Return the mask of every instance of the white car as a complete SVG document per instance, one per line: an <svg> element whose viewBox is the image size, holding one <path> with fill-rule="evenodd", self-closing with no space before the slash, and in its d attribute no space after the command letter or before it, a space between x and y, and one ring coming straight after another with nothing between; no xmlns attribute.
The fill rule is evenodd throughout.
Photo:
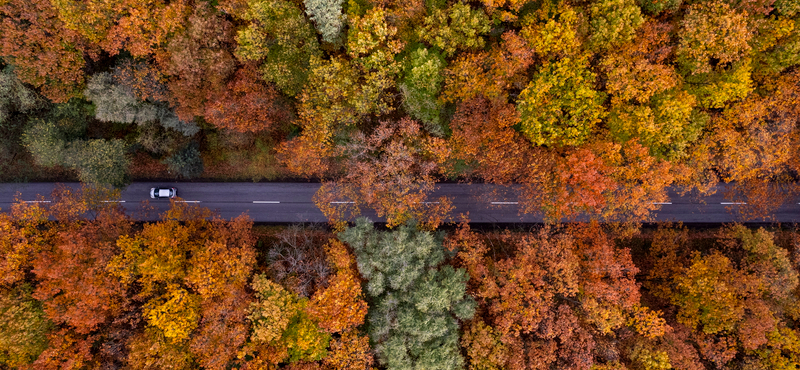
<svg viewBox="0 0 800 370"><path fill-rule="evenodd" d="M175 198L177 194L177 192L176 188L151 188L150 194L151 198L155 199L158 198Z"/></svg>

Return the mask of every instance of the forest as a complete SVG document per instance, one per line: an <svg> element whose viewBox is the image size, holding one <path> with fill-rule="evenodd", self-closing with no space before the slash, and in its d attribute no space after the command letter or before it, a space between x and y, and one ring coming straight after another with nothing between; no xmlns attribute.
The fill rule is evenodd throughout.
<svg viewBox="0 0 800 370"><path fill-rule="evenodd" d="M666 223L639 229L637 233L597 222L530 225L525 228L485 228L474 231L466 221L434 230L413 220L391 228L363 219L329 228L318 225L255 226L246 215L225 221L199 205L176 202L154 222L137 222L113 200L115 192L91 186L75 189L61 185L53 191L51 203L16 203L0 219L0 369L242 369L343 370L468 369L472 370L529 369L645 370L686 369L790 370L800 367L800 280L800 230L795 227L753 228L738 224L702 229ZM152 212L144 206L135 212Z"/></svg>
<svg viewBox="0 0 800 370"><path fill-rule="evenodd" d="M671 189L701 197L726 184L725 198L741 203L741 221L769 221L772 211L797 198L800 166L800 0L0 0L0 182L83 182L83 188L56 187L48 203L17 202L0 214L0 369L386 369L787 370L800 368L800 230L791 225L730 224L711 228L647 223ZM322 184L314 199L330 225L255 225L246 215L224 220L207 208L176 202L154 222L137 221L155 211L146 204L126 210L112 200L132 181L316 181ZM521 212L545 215L545 224L504 228L480 227L452 217L452 202L430 195L440 182L486 183L516 187ZM367 208L386 221L379 224L356 216Z"/></svg>
<svg viewBox="0 0 800 370"><path fill-rule="evenodd" d="M746 210L747 219L762 219L797 193L796 182L800 159L797 129L800 50L800 0L484 0L471 2L438 0L0 0L0 181L76 181L117 186L140 180L263 181L308 179L325 183L317 198L348 198L361 208L372 208L396 226L413 217L433 224L448 207L424 210L414 205L426 200L437 181L458 181L521 185L524 212L541 212L554 221L588 213L600 221L643 220L665 199L667 187L703 196L720 183L730 184L728 198L760 206ZM331 218L350 210L324 209Z"/></svg>

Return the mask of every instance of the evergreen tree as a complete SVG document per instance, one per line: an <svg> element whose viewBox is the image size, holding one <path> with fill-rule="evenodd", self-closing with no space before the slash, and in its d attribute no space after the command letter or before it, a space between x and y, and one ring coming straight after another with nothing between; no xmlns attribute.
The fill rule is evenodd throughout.
<svg viewBox="0 0 800 370"><path fill-rule="evenodd" d="M200 155L198 144L196 142L192 142L171 156L164 160L164 163L168 165L170 172L175 173L185 178L193 178L198 176L203 173L204 168L203 161Z"/></svg>
<svg viewBox="0 0 800 370"><path fill-rule="evenodd" d="M342 7L343 0L304 0L307 15L316 23L316 27L325 42L334 43L339 42L343 25Z"/></svg>
<svg viewBox="0 0 800 370"><path fill-rule="evenodd" d="M445 66L444 58L437 51L424 48L419 48L410 53L406 62L405 78L400 86L404 99L403 104L406 111L410 116L421 121L430 132L438 136L445 135L441 125L440 111L442 107L437 98L440 89L444 78L442 72Z"/></svg>
<svg viewBox="0 0 800 370"><path fill-rule="evenodd" d="M450 266L439 267L446 257L442 243L444 234L421 231L413 224L406 224L391 232L376 231L370 221L362 218L358 220L355 226L339 234L339 238L353 247L356 255L359 272L367 281L367 293L374 299L368 315L370 339L375 342L379 360L390 369L458 369L464 366L458 343L459 319L463 320L473 318L475 307L475 301L465 293L467 276L463 269L455 269Z"/></svg>

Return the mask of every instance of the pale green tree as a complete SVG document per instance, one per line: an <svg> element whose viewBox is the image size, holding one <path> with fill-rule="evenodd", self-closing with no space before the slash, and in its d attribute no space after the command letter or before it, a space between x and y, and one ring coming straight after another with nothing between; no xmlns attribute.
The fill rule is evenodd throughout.
<svg viewBox="0 0 800 370"><path fill-rule="evenodd" d="M321 34L323 41L330 43L335 43L340 41L341 34L344 23L343 19L342 8L343 0L304 0L304 4L306 9L306 13L309 17L316 25L317 30Z"/></svg>
<svg viewBox="0 0 800 370"><path fill-rule="evenodd" d="M367 281L367 292L375 304L370 307L368 315L370 338L376 345L379 360L389 369L459 369L464 366L458 343L459 324L457 319L469 319L474 315L475 301L465 293L467 276L463 269L456 270L450 266L438 267L444 260L445 252L442 244L443 234L421 231L414 224L406 224L391 232L376 231L371 222L362 218L357 221L355 226L339 234L339 238L354 249L359 272Z"/></svg>
<svg viewBox="0 0 800 370"><path fill-rule="evenodd" d="M249 0L248 8L241 17L249 24L239 31L236 38L238 45L235 54L242 62L253 61L261 63L259 69L264 80L275 83L281 91L290 96L295 96L300 92L308 77L311 59L321 54L314 30L297 6L286 0Z"/></svg>
<svg viewBox="0 0 800 370"><path fill-rule="evenodd" d="M404 97L403 106L409 115L423 123L430 133L441 136L445 133L441 125L441 112L442 106L437 99L444 77L442 73L446 63L440 53L432 49L418 48L409 54L406 60L405 74L400 87Z"/></svg>
<svg viewBox="0 0 800 370"><path fill-rule="evenodd" d="M564 58L558 61L545 64L519 96L517 108L520 114L522 131L535 145L560 146L576 146L586 141L594 128L606 114L603 104L606 95L594 88L596 75L588 69L586 58Z"/></svg>
<svg viewBox="0 0 800 370"><path fill-rule="evenodd" d="M451 56L460 50L472 50L481 48L486 44L483 35L489 33L491 27L489 18L482 9L472 9L468 4L461 2L455 2L447 11L437 8L432 10L431 14L424 19L424 25L419 31L420 38L429 44L443 50L446 56Z"/></svg>
<svg viewBox="0 0 800 370"><path fill-rule="evenodd" d="M12 67L7 66L0 71L0 125L3 125L11 113L16 112L24 113L42 106L44 102L34 91L23 84L16 76L13 71Z"/></svg>

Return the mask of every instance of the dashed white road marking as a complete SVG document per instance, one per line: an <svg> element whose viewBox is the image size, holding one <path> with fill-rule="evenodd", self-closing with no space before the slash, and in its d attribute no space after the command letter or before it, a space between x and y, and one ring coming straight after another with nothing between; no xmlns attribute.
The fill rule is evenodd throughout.
<svg viewBox="0 0 800 370"><path fill-rule="evenodd" d="M112 200L110 201L103 201L101 202L110 203L124 203L127 201L123 200Z"/></svg>
<svg viewBox="0 0 800 370"><path fill-rule="evenodd" d="M420 202L423 204L440 204L440 202Z"/></svg>
<svg viewBox="0 0 800 370"><path fill-rule="evenodd" d="M202 201L194 200L190 201L184 200L180 200L175 202L191 203L199 203Z"/></svg>
<svg viewBox="0 0 800 370"><path fill-rule="evenodd" d="M350 201L333 201L328 203L332 204L353 204L356 202Z"/></svg>
<svg viewBox="0 0 800 370"><path fill-rule="evenodd" d="M48 201L44 200L46 201L24 201L22 202L29 203L50 203L53 201Z"/></svg>
<svg viewBox="0 0 800 370"><path fill-rule="evenodd" d="M744 202L722 202L719 204L724 205L744 205L748 203Z"/></svg>
<svg viewBox="0 0 800 370"><path fill-rule="evenodd" d="M253 201L254 204L278 204L281 202L277 201Z"/></svg>
<svg viewBox="0 0 800 370"><path fill-rule="evenodd" d="M670 205L673 203L669 202L654 202L651 204L658 205Z"/></svg>
<svg viewBox="0 0 800 370"><path fill-rule="evenodd" d="M516 205L519 203L517 202L491 202L492 205Z"/></svg>

